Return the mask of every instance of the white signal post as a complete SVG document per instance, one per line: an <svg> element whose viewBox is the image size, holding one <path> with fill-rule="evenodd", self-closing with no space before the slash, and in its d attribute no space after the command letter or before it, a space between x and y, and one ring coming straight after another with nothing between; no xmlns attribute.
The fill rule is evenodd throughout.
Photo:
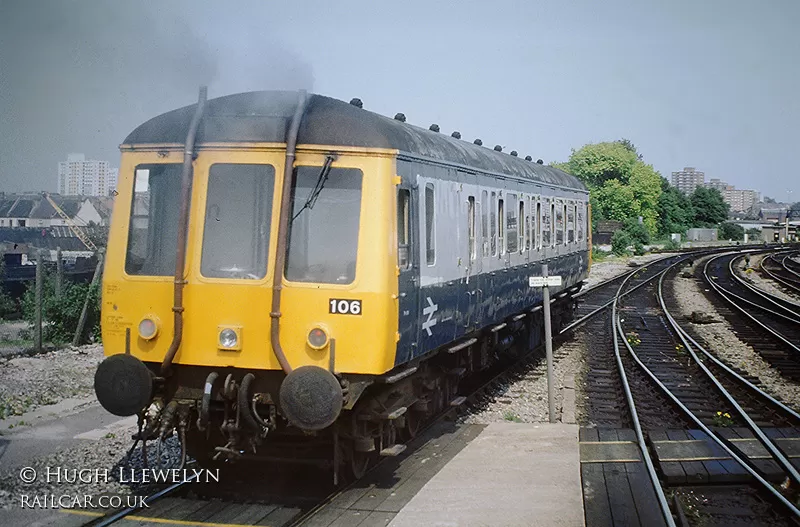
<svg viewBox="0 0 800 527"><path fill-rule="evenodd" d="M549 287L557 287L562 285L562 276L548 276L548 268L547 264L543 264L542 269L542 276L538 277L529 277L529 287L543 287L543 305L547 371L548 400L549 418L550 423L556 423L555 408L555 403L553 393L553 365L552 336Z"/></svg>

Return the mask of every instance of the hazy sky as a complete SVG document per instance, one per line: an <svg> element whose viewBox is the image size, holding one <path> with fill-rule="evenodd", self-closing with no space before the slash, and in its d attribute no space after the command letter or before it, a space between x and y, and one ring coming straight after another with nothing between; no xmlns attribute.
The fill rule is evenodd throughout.
<svg viewBox="0 0 800 527"><path fill-rule="evenodd" d="M616 0L439 2L429 1L380 2L174 1L150 2L0 0L0 191L56 190L57 163L73 151L119 165L118 145L135 126L159 113L195 102L199 84L208 82L210 98L249 90L303 88L345 100L359 96L367 109L390 116L403 111L411 122L426 127L435 121L445 133L458 129L466 140L480 137L488 147L498 144L549 162L566 160L571 150L590 142L629 138L664 177L688 165L742 188L753 188L780 200L800 201L800 179L793 155L800 144L800 1L707 0L631 1Z"/></svg>

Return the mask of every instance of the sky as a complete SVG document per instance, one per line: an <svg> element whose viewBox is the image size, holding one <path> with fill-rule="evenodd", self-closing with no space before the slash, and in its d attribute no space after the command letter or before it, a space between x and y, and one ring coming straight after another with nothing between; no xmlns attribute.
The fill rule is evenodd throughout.
<svg viewBox="0 0 800 527"><path fill-rule="evenodd" d="M740 188L752 188L781 201L800 201L800 174L792 159L800 141L800 1L753 2L749 0L647 0L431 1L212 1L110 2L106 0L0 0L0 191L57 190L57 164L73 151L119 166L119 144L133 128L155 115L195 102L199 85L208 84L210 97L263 89L304 89L345 100L361 97L365 109L390 116L402 111L411 123L425 127L437 122L443 132L460 131L465 139L481 138L488 147L498 144L548 162L563 161L584 144L628 138L663 177L688 165Z"/></svg>

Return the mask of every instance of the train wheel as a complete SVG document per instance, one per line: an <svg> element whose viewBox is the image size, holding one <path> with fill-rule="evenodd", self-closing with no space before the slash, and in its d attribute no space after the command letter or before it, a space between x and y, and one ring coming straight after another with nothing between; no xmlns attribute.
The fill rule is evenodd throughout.
<svg viewBox="0 0 800 527"><path fill-rule="evenodd" d="M423 415L418 411L409 408L405 415L405 425L398 431L401 438L404 442L411 440L416 436L423 421Z"/></svg>
<svg viewBox="0 0 800 527"><path fill-rule="evenodd" d="M366 473L374 457L374 452L356 452L355 450L351 450L349 467L351 476L357 480L363 477Z"/></svg>

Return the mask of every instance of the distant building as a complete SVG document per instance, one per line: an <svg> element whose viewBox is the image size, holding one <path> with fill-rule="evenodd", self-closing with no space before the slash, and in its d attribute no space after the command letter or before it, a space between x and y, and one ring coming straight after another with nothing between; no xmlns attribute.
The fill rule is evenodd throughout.
<svg viewBox="0 0 800 527"><path fill-rule="evenodd" d="M27 194L6 194L0 195L0 228L47 228L67 225L67 223L46 199L38 194L29 193ZM50 196L69 219L76 225L83 226L94 224L107 227L113 206L113 198L107 197L73 196L62 196L54 194Z"/></svg>
<svg viewBox="0 0 800 527"><path fill-rule="evenodd" d="M66 162L59 162L58 171L58 193L65 196L79 195L88 196L107 196L116 188L118 176L118 170L110 167L108 161L86 160L84 154L69 154Z"/></svg>
<svg viewBox="0 0 800 527"><path fill-rule="evenodd" d="M788 209L783 207L778 208L762 208L759 215L760 219L770 222L784 222L787 217Z"/></svg>
<svg viewBox="0 0 800 527"><path fill-rule="evenodd" d="M758 200L758 193L753 190L739 190L732 187L722 191L724 201L730 205L730 210L733 212L745 212L750 211Z"/></svg>
<svg viewBox="0 0 800 527"><path fill-rule="evenodd" d="M704 185L709 188L715 189L721 192L734 187L727 183L716 178L712 178L709 182Z"/></svg>
<svg viewBox="0 0 800 527"><path fill-rule="evenodd" d="M692 228L687 230L687 241L698 241L702 242L717 241L718 239L718 229L714 228Z"/></svg>
<svg viewBox="0 0 800 527"><path fill-rule="evenodd" d="M699 172L693 167L685 167L682 171L672 172L672 185L682 192L687 195L693 193L696 188L704 185L704 172Z"/></svg>
<svg viewBox="0 0 800 527"><path fill-rule="evenodd" d="M725 202L729 204L731 212L740 213L750 211L759 199L759 193L753 190L744 190L736 189L735 186L731 185L726 182L716 178L712 178L705 186L709 188L718 190L722 195Z"/></svg>

